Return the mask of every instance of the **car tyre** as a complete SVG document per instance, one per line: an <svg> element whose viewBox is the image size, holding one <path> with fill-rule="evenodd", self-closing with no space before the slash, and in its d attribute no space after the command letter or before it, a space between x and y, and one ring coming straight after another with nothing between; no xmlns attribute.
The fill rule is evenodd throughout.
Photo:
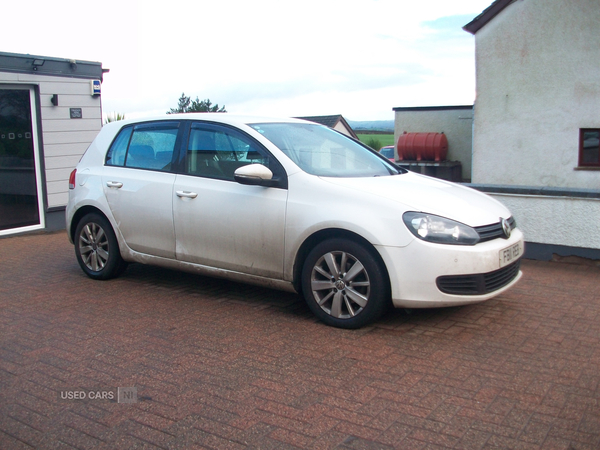
<svg viewBox="0 0 600 450"><path fill-rule="evenodd" d="M319 319L328 325L349 329L359 328L375 321L383 314L389 304L389 284L382 264L374 255L374 249L369 249L354 241L336 238L324 241L315 246L308 255L303 265L302 276L302 291L309 308Z"/></svg>
<svg viewBox="0 0 600 450"><path fill-rule="evenodd" d="M126 268L127 264L121 257L118 243L116 236L110 223L104 216L96 213L90 213L83 217L79 222L76 229L74 239L76 257L79 264L83 271L91 278L98 280L106 280L120 275Z"/></svg>

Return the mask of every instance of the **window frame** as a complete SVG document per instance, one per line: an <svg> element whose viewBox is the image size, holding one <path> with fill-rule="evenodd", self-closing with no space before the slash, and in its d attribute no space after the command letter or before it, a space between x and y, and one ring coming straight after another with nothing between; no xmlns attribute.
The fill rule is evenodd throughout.
<svg viewBox="0 0 600 450"><path fill-rule="evenodd" d="M181 121L170 121L157 121L143 122L125 125L117 132L106 153L104 159L104 166L113 167L118 167L126 169L154 171L166 173L172 173L176 172L176 163L179 157L179 147L181 146L182 132L182 125ZM154 129L172 129L177 130L169 169L131 166L127 165L132 139L136 131L146 131ZM129 133L125 147L125 155L122 164L112 164L108 161L112 160L112 153L120 138L125 133Z"/></svg>
<svg viewBox="0 0 600 450"><path fill-rule="evenodd" d="M115 135L104 156L104 166L115 167L125 167L125 162L134 126L132 125L128 125L121 128ZM123 145L124 149L123 159L121 163L117 164L111 162L114 160L115 152L118 148L117 146L120 146ZM124 135L129 132L129 137ZM122 138L125 138L125 141L121 141Z"/></svg>
<svg viewBox="0 0 600 450"><path fill-rule="evenodd" d="M600 128L579 128L579 151L578 166L584 168L600 168L600 141L597 149L598 155L598 162L584 162L584 139L585 133L593 132L598 133L600 139Z"/></svg>
<svg viewBox="0 0 600 450"><path fill-rule="evenodd" d="M198 120L193 120L188 123L182 140L180 157L178 166L179 168L178 173L182 175L237 183L235 179L216 177L198 174L188 173L187 168L187 164L189 141L192 135L194 129L202 128L207 130L226 133L231 136L239 140L248 142L260 152L269 158L271 167L269 168L273 174L273 181L276 182L272 187L284 189L288 189L288 183L287 174L284 167L279 161L267 148L254 138L237 127L222 123Z"/></svg>

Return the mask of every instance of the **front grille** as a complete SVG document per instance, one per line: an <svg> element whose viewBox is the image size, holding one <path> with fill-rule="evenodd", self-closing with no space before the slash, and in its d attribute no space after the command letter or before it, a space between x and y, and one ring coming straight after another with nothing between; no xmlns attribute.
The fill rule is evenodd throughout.
<svg viewBox="0 0 600 450"><path fill-rule="evenodd" d="M480 237L480 242L484 242L492 240L498 238L502 238L506 239L502 226L501 222L497 223L478 227L474 227ZM511 230L516 229L516 220L511 216L508 220Z"/></svg>
<svg viewBox="0 0 600 450"><path fill-rule="evenodd" d="M518 275L520 267L520 260L498 270L484 274L464 275L443 276L437 278L436 283L439 290L447 294L462 295L481 295L493 292L507 285Z"/></svg>

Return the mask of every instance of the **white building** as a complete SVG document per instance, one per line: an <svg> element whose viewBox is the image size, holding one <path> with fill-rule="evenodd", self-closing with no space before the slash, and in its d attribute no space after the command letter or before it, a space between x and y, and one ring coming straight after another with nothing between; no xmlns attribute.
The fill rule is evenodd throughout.
<svg viewBox="0 0 600 450"><path fill-rule="evenodd" d="M512 210L529 243L528 256L548 259L554 255L575 255L600 259L600 26L600 3L596 0L497 0L463 29L475 35L477 96L474 114L472 180L476 186L498 198Z"/></svg>
<svg viewBox="0 0 600 450"><path fill-rule="evenodd" d="M101 63L0 52L0 235L41 229L52 230L65 228L64 210L68 199L68 181L70 173L102 126L100 91L103 71Z"/></svg>

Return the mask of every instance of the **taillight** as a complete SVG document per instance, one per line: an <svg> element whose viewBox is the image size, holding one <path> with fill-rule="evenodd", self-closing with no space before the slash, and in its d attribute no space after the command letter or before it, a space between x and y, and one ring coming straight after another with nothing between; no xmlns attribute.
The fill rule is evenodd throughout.
<svg viewBox="0 0 600 450"><path fill-rule="evenodd" d="M69 177L69 189L75 189L75 185L76 175L77 169L74 169L71 173Z"/></svg>

